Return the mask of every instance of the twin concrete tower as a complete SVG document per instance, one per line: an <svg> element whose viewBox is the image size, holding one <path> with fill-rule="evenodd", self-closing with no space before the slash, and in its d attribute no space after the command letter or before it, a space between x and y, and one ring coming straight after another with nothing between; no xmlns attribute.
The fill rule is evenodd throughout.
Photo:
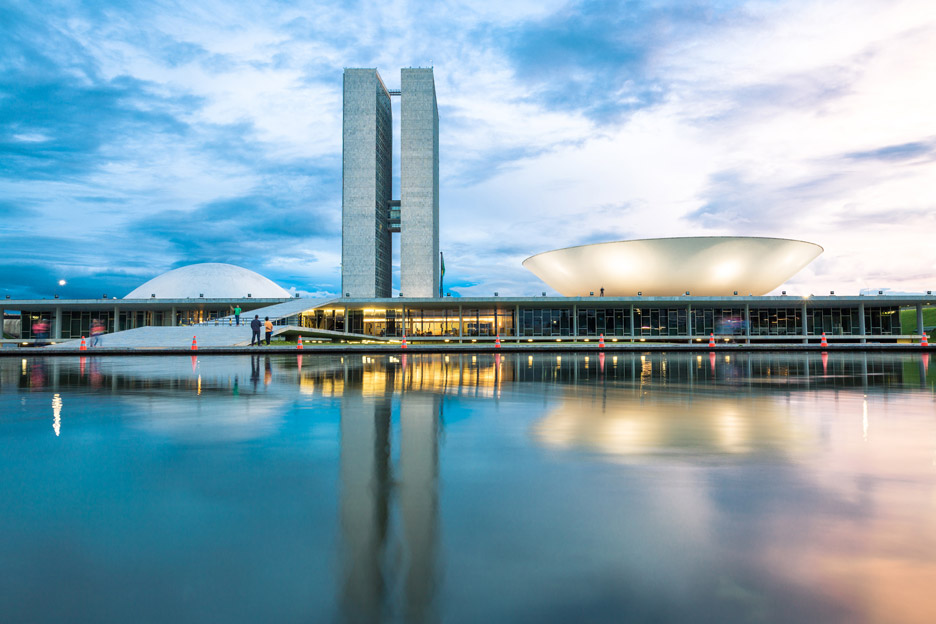
<svg viewBox="0 0 936 624"><path fill-rule="evenodd" d="M400 91L388 91L376 69L344 69L343 96L342 286L343 295L358 298L391 298L392 232L400 233L401 297L437 297L440 289L439 220L439 117L432 69L408 68L402 70ZM395 200L392 195L392 127L391 96L401 96L401 143L400 198Z"/></svg>

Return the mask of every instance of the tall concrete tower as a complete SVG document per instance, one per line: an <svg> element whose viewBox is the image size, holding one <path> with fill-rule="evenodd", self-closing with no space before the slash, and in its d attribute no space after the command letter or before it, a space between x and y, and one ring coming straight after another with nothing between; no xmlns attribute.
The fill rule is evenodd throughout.
<svg viewBox="0 0 936 624"><path fill-rule="evenodd" d="M433 69L409 68L401 70L401 191L400 230L401 293L405 297L434 297L438 295L440 275L439 248L439 120L433 73Z"/></svg>
<svg viewBox="0 0 936 624"><path fill-rule="evenodd" d="M344 73L343 106L343 175L342 198L342 292L353 297L391 297L392 240L388 219L392 188L392 119L390 95L376 69L346 69Z"/></svg>
<svg viewBox="0 0 936 624"><path fill-rule="evenodd" d="M440 280L439 242L439 120L433 73L433 69L410 68L401 70L401 90L389 92L375 69L344 69L343 126L342 292L352 298L391 297L392 232L400 232L401 294L406 297L434 297L438 295ZM401 96L401 196L393 201L391 181L392 159L392 130L391 95Z"/></svg>

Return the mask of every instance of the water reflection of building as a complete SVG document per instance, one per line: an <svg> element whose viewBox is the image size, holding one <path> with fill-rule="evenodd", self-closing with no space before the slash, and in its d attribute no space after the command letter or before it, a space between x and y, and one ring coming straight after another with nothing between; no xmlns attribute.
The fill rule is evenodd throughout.
<svg viewBox="0 0 936 624"><path fill-rule="evenodd" d="M399 366L366 366L375 362L361 361L345 365L341 410L341 520L344 543L341 603L344 620L351 622L376 622L399 609L406 621L430 621L434 619L433 603L437 572L436 553L438 514L438 441L441 424L441 397L438 393L412 391L396 394L397 389L409 386L406 379L410 370L402 361ZM392 462L392 423L394 409L399 406L399 459L395 472ZM401 580L401 601L397 610L392 595L397 592L392 580ZM396 505L401 521L400 531L395 531L390 520ZM398 550L402 554L398 559L388 555ZM335 388L334 381L326 384L322 386Z"/></svg>
<svg viewBox="0 0 936 624"><path fill-rule="evenodd" d="M559 448L575 448L620 457L665 454L679 456L684 452L694 459L700 454L784 454L801 450L813 442L808 429L791 416L791 407L770 396L709 396L693 394L675 398L671 395L658 398L618 392L611 395L597 393L593 395L571 394L534 426L533 437L543 445Z"/></svg>

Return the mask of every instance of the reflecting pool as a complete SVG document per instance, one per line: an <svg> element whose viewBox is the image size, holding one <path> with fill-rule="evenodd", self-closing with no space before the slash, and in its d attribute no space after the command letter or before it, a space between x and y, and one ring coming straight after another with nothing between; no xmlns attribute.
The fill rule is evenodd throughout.
<svg viewBox="0 0 936 624"><path fill-rule="evenodd" d="M518 354L359 356L282 355L176 357L0 358L0 622L936 622L936 370L928 355L832 354Z"/></svg>

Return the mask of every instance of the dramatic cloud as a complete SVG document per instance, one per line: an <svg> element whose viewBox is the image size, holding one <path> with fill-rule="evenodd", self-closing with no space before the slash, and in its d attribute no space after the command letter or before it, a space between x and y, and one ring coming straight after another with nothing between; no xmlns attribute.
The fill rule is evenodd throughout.
<svg viewBox="0 0 936 624"><path fill-rule="evenodd" d="M399 67L434 65L440 109L442 246L446 259L446 288L456 293L518 295L550 290L519 265L525 257L546 249L616 239L707 234L769 235L809 240L823 245L827 252L783 289L848 292L864 287L923 290L935 287L936 251L930 240L936 221L932 181L936 172L936 18L927 0L855 0L596 2L209 2L194 3L4 3L0 32L0 291L17 296L118 296L167 269L209 259L247 266L292 289L324 295L340 292L341 90L343 67L377 67L390 87L399 85Z"/></svg>

